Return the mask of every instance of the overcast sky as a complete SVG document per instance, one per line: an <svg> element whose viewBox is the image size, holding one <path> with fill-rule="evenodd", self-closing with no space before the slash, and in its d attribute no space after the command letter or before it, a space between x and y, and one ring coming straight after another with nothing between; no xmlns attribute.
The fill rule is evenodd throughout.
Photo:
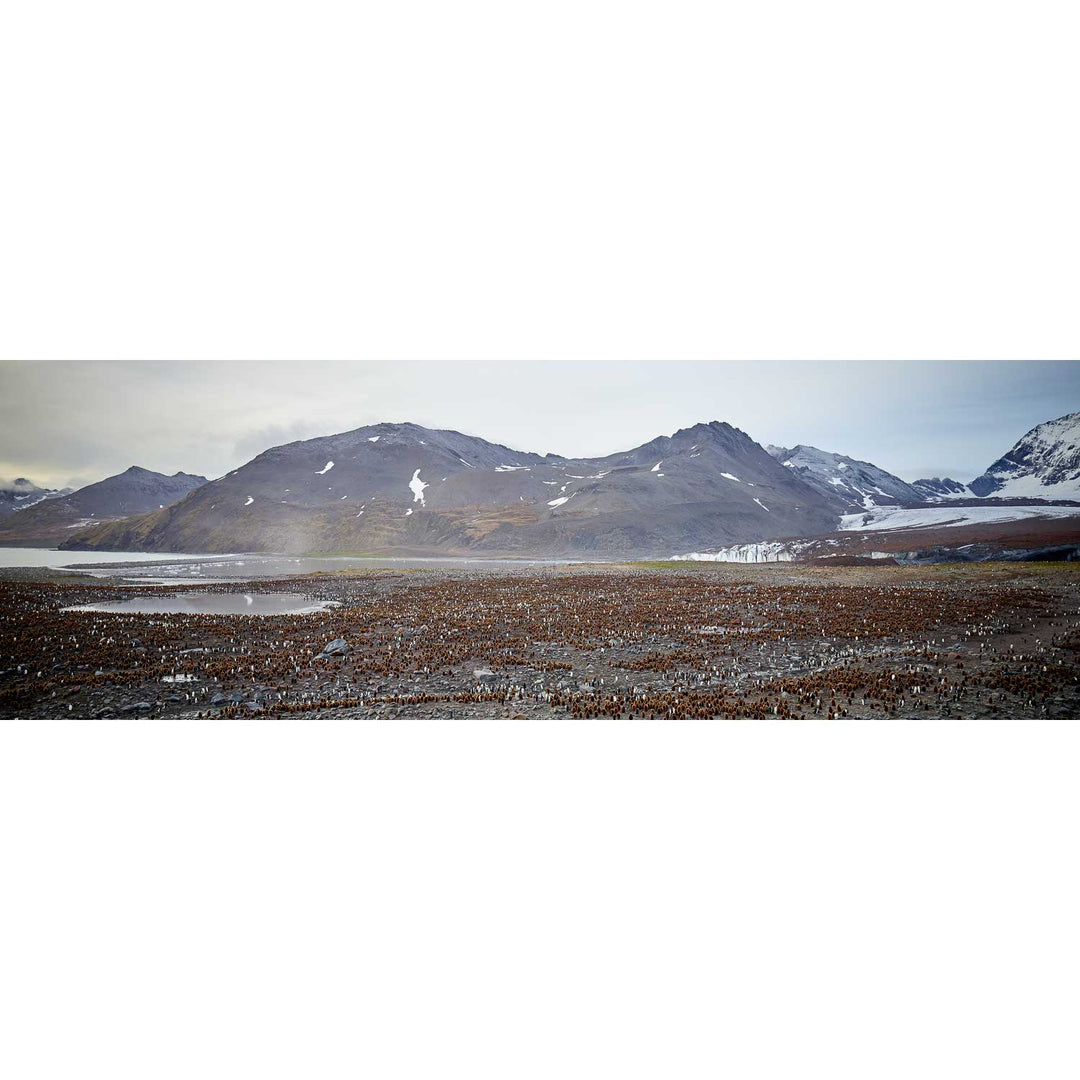
<svg viewBox="0 0 1080 1080"><path fill-rule="evenodd" d="M24 475L40 484L79 486L137 465L170 474L181 470L216 478L275 444L348 430L380 421L411 421L434 427L449 427L528 451L594 456L622 450L701 421L725 420L764 444L804 443L871 461L907 480L942 474L969 482L1038 422L1080 409L1080 362L592 362L588 363L298 362L57 362L0 362L0 480Z"/></svg>

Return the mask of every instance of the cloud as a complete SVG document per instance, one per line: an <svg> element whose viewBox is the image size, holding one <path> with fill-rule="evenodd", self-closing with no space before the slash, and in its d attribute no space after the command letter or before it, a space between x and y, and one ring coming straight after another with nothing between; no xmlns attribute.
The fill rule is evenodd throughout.
<svg viewBox="0 0 1080 1080"><path fill-rule="evenodd" d="M272 424L252 429L236 440L233 446L233 456L235 460L246 462L271 447L308 439L332 433L327 431L324 424L308 419L288 424Z"/></svg>
<svg viewBox="0 0 1080 1080"><path fill-rule="evenodd" d="M1080 407L1080 363L787 362L461 363L423 362L140 362L0 362L0 472L50 486L82 485L137 464L169 474L180 470L216 478L275 444L339 432L385 420L453 428L519 449L593 457L633 446L699 421L727 420L760 442L791 446L801 442L868 460L908 479L946 473L962 480L979 474L1034 424Z"/></svg>

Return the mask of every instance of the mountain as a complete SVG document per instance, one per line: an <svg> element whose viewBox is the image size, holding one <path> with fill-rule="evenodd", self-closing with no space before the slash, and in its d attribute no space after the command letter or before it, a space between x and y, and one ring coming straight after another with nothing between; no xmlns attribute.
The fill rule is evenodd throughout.
<svg viewBox="0 0 1080 1080"><path fill-rule="evenodd" d="M912 485L870 463L805 445L799 445L790 449L773 446L767 447L768 452L779 462L824 496L830 495L843 501L849 509L870 509L877 505L924 502L924 495Z"/></svg>
<svg viewBox="0 0 1080 1080"><path fill-rule="evenodd" d="M133 466L124 472L60 497L50 498L9 516L0 525L0 545L27 544L50 547L72 536L71 530L85 527L97 521L109 521L171 505L207 482L206 478L180 472L170 476Z"/></svg>
<svg viewBox="0 0 1080 1080"><path fill-rule="evenodd" d="M20 511L24 510L46 499L61 497L70 493L72 489L48 489L40 487L24 477L20 477L10 482L0 481L0 520Z"/></svg>
<svg viewBox="0 0 1080 1080"><path fill-rule="evenodd" d="M970 483L970 490L979 496L1061 499L1080 499L1080 412L1075 412L1036 426L1026 433L1007 453L992 464L985 472Z"/></svg>
<svg viewBox="0 0 1080 1080"><path fill-rule="evenodd" d="M914 489L920 493L927 502L932 502L946 499L970 497L971 493L965 485L950 478L935 478L915 480L911 485Z"/></svg>
<svg viewBox="0 0 1080 1080"><path fill-rule="evenodd" d="M631 450L599 458L575 459L519 451L457 432L432 430L413 424L382 424L271 448L239 469L192 492L175 506L69 536L64 548L217 552L260 551L620 557L630 555L664 555L708 545L830 532L849 505L830 490L821 492L778 463L744 432L716 420L662 436Z"/></svg>

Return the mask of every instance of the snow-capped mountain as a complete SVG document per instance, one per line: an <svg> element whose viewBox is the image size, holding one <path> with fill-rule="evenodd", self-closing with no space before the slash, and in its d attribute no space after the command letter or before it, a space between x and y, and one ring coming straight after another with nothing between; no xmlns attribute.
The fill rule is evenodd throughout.
<svg viewBox="0 0 1080 1080"><path fill-rule="evenodd" d="M61 519L51 510L47 524L66 549L226 552L353 553L609 558L666 556L681 552L740 551L750 560L768 556L775 542L843 545L842 515L880 538L896 533L899 543L928 529L987 544L987 529L1009 532L1000 540L1020 549L1060 546L1074 531L1071 517L1025 513L1016 507L964 512L981 494L1080 498L1080 413L1036 428L970 489L946 477L908 483L874 464L806 445L766 449L727 422L702 423L605 457L573 458L517 450L455 431L430 429L412 423L385 423L271 448L220 479L185 478L191 487L143 513L115 506L104 524L101 513L72 512L83 492L13 515L29 523L52 504L69 507Z"/></svg>
<svg viewBox="0 0 1080 1080"><path fill-rule="evenodd" d="M929 502L935 502L944 499L950 499L972 497L966 485L947 477L943 478L935 477L934 478L920 479L912 482L911 486L917 491Z"/></svg>
<svg viewBox="0 0 1080 1080"><path fill-rule="evenodd" d="M991 465L985 472L970 483L970 490L979 497L991 496L1009 498L1080 499L1080 412L1075 412L1038 425L1026 433L1006 454Z"/></svg>
<svg viewBox="0 0 1080 1080"><path fill-rule="evenodd" d="M51 546L72 536L72 530L84 528L97 522L114 520L172 504L206 482L206 478L180 472L170 476L133 466L126 471L62 496L47 499L5 518L0 526L0 544L28 544Z"/></svg>
<svg viewBox="0 0 1080 1080"><path fill-rule="evenodd" d="M8 482L0 481L0 519L30 507L47 499L61 497L70 493L72 489L52 489L42 488L26 478L20 477Z"/></svg>
<svg viewBox="0 0 1080 1080"><path fill-rule="evenodd" d="M662 554L705 544L812 534L832 530L849 505L830 490L820 492L783 467L746 434L723 422L696 425L605 458L572 459L520 451L457 432L386 423L271 448L240 468L192 493L178 505L70 537L65 546L212 552L222 551L476 553L544 556Z"/></svg>
<svg viewBox="0 0 1080 1080"><path fill-rule="evenodd" d="M870 509L874 506L903 503L922 503L925 496L912 485L870 463L805 445L799 445L789 449L773 446L765 448L775 459L821 493L841 499L848 507Z"/></svg>

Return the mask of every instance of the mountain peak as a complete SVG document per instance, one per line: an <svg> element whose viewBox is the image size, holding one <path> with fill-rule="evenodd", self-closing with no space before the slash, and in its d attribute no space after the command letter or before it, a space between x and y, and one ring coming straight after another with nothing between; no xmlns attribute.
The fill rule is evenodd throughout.
<svg viewBox="0 0 1080 1080"><path fill-rule="evenodd" d="M920 503L924 501L923 493L896 476L873 464L805 444L799 444L790 449L770 446L767 451L782 465L791 470L822 494L841 499L850 506L869 509L875 506L902 503Z"/></svg>
<svg viewBox="0 0 1080 1080"><path fill-rule="evenodd" d="M971 491L981 497L992 495L1005 497L1080 498L1080 412L1073 412L1037 425L1031 429L1005 454L969 485Z"/></svg>
<svg viewBox="0 0 1080 1080"><path fill-rule="evenodd" d="M684 440L688 438L729 438L733 436L749 439L746 433L724 421L713 420L706 422L700 422L689 427L680 429L672 434L671 439L676 440Z"/></svg>
<svg viewBox="0 0 1080 1080"><path fill-rule="evenodd" d="M0 479L0 519L6 519L17 512L25 510L43 501L66 493L57 489L46 489L40 487L26 477L18 477L10 481Z"/></svg>

